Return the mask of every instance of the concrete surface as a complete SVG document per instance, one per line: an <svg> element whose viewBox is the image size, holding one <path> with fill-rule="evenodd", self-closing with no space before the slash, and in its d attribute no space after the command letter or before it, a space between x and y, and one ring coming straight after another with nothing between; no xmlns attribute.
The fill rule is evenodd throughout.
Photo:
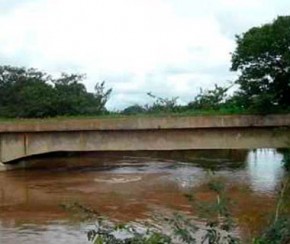
<svg viewBox="0 0 290 244"><path fill-rule="evenodd" d="M0 169L6 169L11 161L34 155L52 152L63 151L103 151L172 150L205 149L240 149L263 148L281 148L290 146L290 115L270 115L266 116L226 116L180 117L142 118L102 119L80 120L72 120L57 122L47 122L41 121L37 122L13 124L5 123L0 124Z"/></svg>

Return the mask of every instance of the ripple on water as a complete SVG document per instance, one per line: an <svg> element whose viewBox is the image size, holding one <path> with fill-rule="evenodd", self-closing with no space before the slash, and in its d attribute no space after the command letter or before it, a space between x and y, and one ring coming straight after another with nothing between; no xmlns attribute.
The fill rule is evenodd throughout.
<svg viewBox="0 0 290 244"><path fill-rule="evenodd" d="M140 176L136 177L114 177L109 179L95 178L94 181L97 182L105 183L116 184L134 182L139 181L143 178Z"/></svg>

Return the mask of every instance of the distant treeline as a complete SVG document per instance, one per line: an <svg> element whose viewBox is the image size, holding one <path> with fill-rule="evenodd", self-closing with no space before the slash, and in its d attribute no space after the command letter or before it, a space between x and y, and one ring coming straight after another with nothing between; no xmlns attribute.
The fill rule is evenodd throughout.
<svg viewBox="0 0 290 244"><path fill-rule="evenodd" d="M263 113L290 112L290 16L280 16L271 23L259 27L255 27L236 37L237 49L232 53L231 70L238 72L239 78L228 87L223 87L216 85L213 89L201 90L197 96L193 97L193 101L184 106L178 105L177 98L163 98L147 93L154 101L152 105L141 106L137 104L126 108L117 114L136 114L181 113ZM0 66L0 117L43 117L89 115L98 115L108 113L105 106L113 89L106 89L104 82L96 84L94 93L89 93L81 82L86 77L78 74L62 74L58 79L37 70L7 66ZM234 84L238 89L230 96L228 90Z"/></svg>
<svg viewBox="0 0 290 244"><path fill-rule="evenodd" d="M7 66L2 66L0 69L0 117L19 118L31 118L63 116L84 115L98 115L104 113L106 110L105 105L111 92L111 89L106 90L104 86L104 82L96 84L94 93L87 92L85 86L80 82L84 79L84 75L72 74L63 74L58 78L53 78L47 74L34 69L30 69Z"/></svg>

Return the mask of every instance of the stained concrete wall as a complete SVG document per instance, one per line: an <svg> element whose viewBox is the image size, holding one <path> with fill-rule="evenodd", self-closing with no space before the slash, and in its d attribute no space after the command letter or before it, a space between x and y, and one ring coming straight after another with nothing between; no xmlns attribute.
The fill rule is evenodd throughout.
<svg viewBox="0 0 290 244"><path fill-rule="evenodd" d="M27 156L59 151L116 151L139 150L174 150L197 149L228 149L251 148L280 148L289 146L290 142L290 115L273 115L269 116L225 116L203 117L182 117L123 119L82 120L55 122L50 122L38 121L29 123L9 124L0 124L0 163L8 163L13 160L22 158Z"/></svg>
<svg viewBox="0 0 290 244"><path fill-rule="evenodd" d="M11 132L25 132L64 131L78 131L113 130L111 131L120 130L143 130L166 129L182 129L213 128L218 128L265 127L273 127L290 126L290 114L286 114L284 115L268 115L264 116L250 115L237 115L215 116L202 116L180 117L168 116L170 117L134 117L114 118L92 119L80 119L58 120L54 119L34 120L21 120L12 122L0 122L0 133Z"/></svg>

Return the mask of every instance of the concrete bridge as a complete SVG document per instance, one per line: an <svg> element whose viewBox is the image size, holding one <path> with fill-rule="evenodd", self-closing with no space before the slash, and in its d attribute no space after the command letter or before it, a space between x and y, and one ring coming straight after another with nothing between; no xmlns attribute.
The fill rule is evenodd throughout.
<svg viewBox="0 0 290 244"><path fill-rule="evenodd" d="M285 115L278 115L256 116L249 115L231 116L206 116L184 117L138 117L97 119L75 120L26 120L12 123L6 122L0 123L0 168L6 169L17 160L34 155L63 151L126 151L149 150L177 150L200 149L241 149L264 148L278 148L289 147L290 143L290 114Z"/></svg>

